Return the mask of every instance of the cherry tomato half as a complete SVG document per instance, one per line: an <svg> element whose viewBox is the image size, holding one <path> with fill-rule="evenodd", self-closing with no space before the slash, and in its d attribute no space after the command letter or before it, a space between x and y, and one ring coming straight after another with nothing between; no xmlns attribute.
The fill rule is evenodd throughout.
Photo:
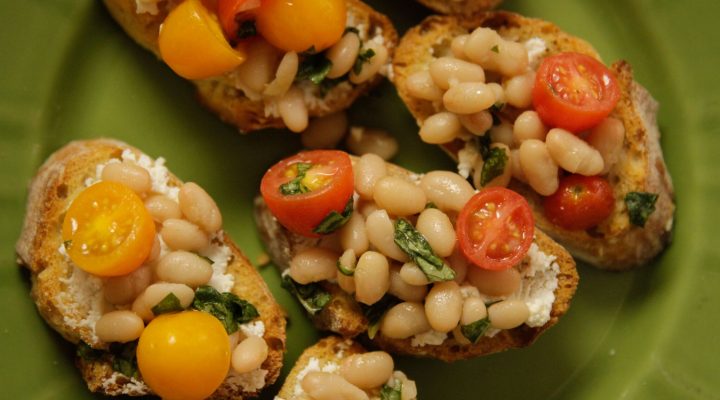
<svg viewBox="0 0 720 400"><path fill-rule="evenodd" d="M507 269L519 263L527 253L533 240L534 230L534 220L531 209L525 198L515 192L503 187L490 187L482 190L471 198L461 211L458 217L456 225L456 232L461 249L466 258L479 267L490 270L502 270Z"/></svg>
<svg viewBox="0 0 720 400"><path fill-rule="evenodd" d="M138 366L144 380L156 394L164 399L175 400L205 399L213 393L224 380L230 367L231 352L228 336L223 326L218 319L207 313L199 311L185 311L177 313L161 315L151 321L143 331L136 350Z"/></svg>
<svg viewBox="0 0 720 400"><path fill-rule="evenodd" d="M257 16L257 28L261 35L270 43L276 47L286 51L304 52L312 48L316 51L324 50L338 41L341 37L346 27L346 7L345 0L263 0Z"/></svg>
<svg viewBox="0 0 720 400"><path fill-rule="evenodd" d="M226 37L233 42L237 39L237 35L240 21L250 20L254 20L256 16L256 12L259 8L261 4L261 0L218 0L217 5L217 14Z"/></svg>
<svg viewBox="0 0 720 400"><path fill-rule="evenodd" d="M532 94L534 107L545 124L554 127L562 128L576 133L590 128L598 124L612 112L620 98L620 90L617 82L611 71L595 58L583 54L571 52L565 52L545 58L538 68Z"/></svg>
<svg viewBox="0 0 720 400"><path fill-rule="evenodd" d="M584 176L575 174L561 178L558 190L544 200L544 212L546 216L552 223L569 230L584 230L597 225L610 216L614 207L614 198L612 188L606 179L598 176Z"/></svg>
<svg viewBox="0 0 720 400"><path fill-rule="evenodd" d="M153 246L156 231L153 220L139 196L127 186L116 182L101 181L83 190L71 204L64 218L62 229L62 237L71 260L80 268L92 274L105 277L125 275L135 270L146 260Z"/></svg>
<svg viewBox="0 0 720 400"><path fill-rule="evenodd" d="M244 61L245 55L231 47L225 38L216 17L198 0L186 0L170 12L161 26L158 39L159 48L162 59L177 74L187 79L202 79L223 74L235 68Z"/></svg>
<svg viewBox="0 0 720 400"><path fill-rule="evenodd" d="M332 212L342 213L348 202L352 198L354 190L354 179L351 160L345 152L333 150L315 150L301 153L283 160L271 167L264 175L261 182L261 193L270 210L283 226L295 233L309 237L319 237L320 235L312 231Z"/></svg>

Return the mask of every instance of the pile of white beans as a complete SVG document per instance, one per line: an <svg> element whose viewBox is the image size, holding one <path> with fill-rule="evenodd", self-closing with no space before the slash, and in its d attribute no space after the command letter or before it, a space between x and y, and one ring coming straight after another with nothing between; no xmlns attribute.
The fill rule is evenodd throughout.
<svg viewBox="0 0 720 400"><path fill-rule="evenodd" d="M501 298L509 296L521 286L521 274L517 266L503 271L488 271L468 264L457 244L454 222L458 214L475 192L471 185L457 173L446 171L433 171L415 178L389 174L387 163L375 154L365 154L354 165L355 190L359 198L348 222L338 231L323 240L322 247L312 247L301 250L290 260L289 273L292 279L301 284L328 280L335 282L346 292L353 295L358 302L368 305L377 303L387 292L403 301L389 310L381 322L380 333L388 337L402 339L433 330L437 332L454 332L457 341L468 343L460 331L459 327L488 317L493 328L510 329L525 323L530 315L526 303L515 300L502 300L487 307L481 298L463 297L461 286L473 286L488 298ZM456 274L454 281L430 283L425 274L394 242L394 218L406 218L425 238L436 255L443 258ZM337 263L354 272L351 276L339 273ZM438 208L425 208L430 201Z"/></svg>
<svg viewBox="0 0 720 400"><path fill-rule="evenodd" d="M294 132L303 132L308 126L308 106L303 89L295 81L302 59L297 52L283 52L260 38L251 42L246 50L247 54L246 61L231 73L236 88L242 91L251 100L274 104L280 117L288 128ZM356 85L366 82L374 77L388 61L389 57L388 49L381 41L373 40L362 41L357 32L347 31L338 42L325 51L324 55L333 64L326 77L330 79L337 79L347 74L349 82ZM356 73L353 67L359 54L371 50L375 53L368 61L362 64L362 68Z"/></svg>
<svg viewBox="0 0 720 400"><path fill-rule="evenodd" d="M301 380L300 385L305 393L315 400L334 400L338 399L353 400L368 400L376 396L383 385L387 384L395 388L398 382L402 383L401 400L412 400L417 398L417 390L415 382L411 380L402 372L394 370L394 363L392 357L384 351L376 351L366 353L348 356L342 361L337 373L317 371L308 372Z"/></svg>
<svg viewBox="0 0 720 400"><path fill-rule="evenodd" d="M577 135L562 129L545 126L538 115L532 108L532 91L535 80L535 72L524 44L503 38L494 30L481 27L470 33L457 36L452 40L448 53L433 59L426 68L409 75L405 84L407 92L415 98L433 102L437 113L427 118L422 124L419 134L423 141L434 144L443 144L459 139L468 141L474 136L484 136L489 132L493 147L503 148L508 159L503 173L483 186L506 186L512 177L528 184L538 193L546 196L555 192L559 184L558 178L560 169L573 173L589 176L606 174L618 160L624 142L625 128L620 120L610 116L588 132ZM499 104L511 106L514 110L500 115L502 123L494 126L490 108ZM481 173L484 161L478 156L472 167L475 187L481 188ZM515 121L507 120L512 115Z"/></svg>
<svg viewBox="0 0 720 400"><path fill-rule="evenodd" d="M179 189L178 202L164 194L152 192L152 179L148 170L132 161L126 161L107 163L102 170L100 180L118 182L127 186L137 193L144 201L145 206L156 223L157 231L152 251L141 267L126 275L104 279L102 292L106 303L105 312L94 325L95 333L102 342L129 342L140 338L146 324L156 317L151 309L171 293L175 295L184 309L191 305L195 295L195 288L208 284L213 274L211 262L197 254L211 245L211 237L222 228L222 216L216 204L209 194L195 183L184 183ZM249 372L260 367L267 357L268 347L264 339L237 332L229 336L232 352L232 366L239 373ZM161 241L168 249L162 249Z"/></svg>

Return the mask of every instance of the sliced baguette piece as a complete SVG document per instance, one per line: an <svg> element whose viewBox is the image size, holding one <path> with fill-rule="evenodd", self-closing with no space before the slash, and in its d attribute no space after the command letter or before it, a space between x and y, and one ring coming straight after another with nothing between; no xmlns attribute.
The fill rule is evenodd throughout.
<svg viewBox="0 0 720 400"><path fill-rule="evenodd" d="M496 8L503 0L417 0L423 5L441 14L452 15L470 15Z"/></svg>
<svg viewBox="0 0 720 400"><path fill-rule="evenodd" d="M634 80L631 66L626 61L617 61L609 67L616 77L621 89L621 98L612 115L622 121L625 127L625 141L620 160L609 172L608 179L612 186L616 202L613 213L600 225L588 231L573 231L564 229L552 223L545 217L542 206L543 198L522 182L513 179L509 187L525 195L533 208L537 226L569 250L575 257L602 269L623 270L648 263L668 245L671 239L674 209L674 194L671 179L666 167L660 145L660 134L656 121L658 104L644 88ZM407 32L399 45L393 62L395 87L420 126L426 118L440 110L441 105L412 97L406 88L406 79L413 73L427 68L434 57L448 51L450 42L454 36L468 32L480 26L495 29L501 36L521 42L534 38L541 38L547 46L541 57L567 51L579 52L600 59L599 55L589 43L563 32L552 23L502 11L463 16L431 16ZM643 228L631 224L624 198L629 192L647 192L659 195L653 212ZM457 161L459 152L465 144L460 140L440 146Z"/></svg>
<svg viewBox="0 0 720 400"><path fill-rule="evenodd" d="M71 142L51 155L41 167L30 184L25 220L16 248L19 263L30 270L31 278L31 295L45 321L67 340L75 344L83 341L98 349L108 346L98 340L91 324L83 323L93 313L91 303L102 294L99 285L90 283L85 273L74 278L74 269L59 250L63 245L61 229L64 214L72 201L85 187L86 178L96 178L96 166L114 158L118 160L126 149L140 156L141 151L117 140L98 139ZM256 306L265 327L264 339L269 346L269 355L261 367L269 372L265 377L266 385L273 384L281 370L286 338L284 312L276 302L261 276L226 234L222 243L227 245L231 253L226 271L235 277L232 292ZM142 395L152 393L142 381L114 372L109 354L96 359L77 357L76 362L90 390L109 395ZM245 392L235 383L226 380L212 397L220 399L256 396L260 391ZM171 174L168 185L178 187L182 182Z"/></svg>
<svg viewBox="0 0 720 400"><path fill-rule="evenodd" d="M274 104L266 104L261 100L252 100L244 95L242 91L236 88L230 75L226 75L200 80L194 80L200 102L219 116L224 121L237 127L241 133L267 128L282 128L286 125L277 114ZM137 0L103 0L111 15L134 41L153 53L159 58L158 37L160 26L170 11L183 1L171 0L157 2L158 13L153 14L146 12L137 13ZM383 78L379 73L373 78L358 85L343 84L335 87L322 97L317 89L305 91L305 101L310 117L318 117L346 109L359 97L381 82ZM359 0L346 0L349 18L348 23L362 30L368 38L380 32L391 57L398 40L397 32L388 18Z"/></svg>
<svg viewBox="0 0 720 400"><path fill-rule="evenodd" d="M574 260L568 252L539 229L535 229L534 241L542 252L555 259L559 267L558 282L550 315L550 320L542 326L533 328L523 325L517 328L502 331L491 337L485 336L479 339L477 343L470 345L461 344L451 335L440 345L412 346L412 338L402 339L390 339L378 333L371 341L382 349L392 353L437 358L448 362L480 356L530 345L547 329L556 324L568 310L579 280ZM262 197L258 196L255 200L255 219L263 242L275 266L281 271L285 271L289 266L292 257L298 252L309 247L322 247L328 245L323 238L313 239L294 234L281 225L268 209ZM354 297L341 289L337 284L325 281L320 284L332 297L331 301L320 311L311 318L318 329L334 332L346 337L356 337L368 331L368 320ZM387 163L388 175L409 179L412 172L393 164ZM354 164L358 157L351 156Z"/></svg>

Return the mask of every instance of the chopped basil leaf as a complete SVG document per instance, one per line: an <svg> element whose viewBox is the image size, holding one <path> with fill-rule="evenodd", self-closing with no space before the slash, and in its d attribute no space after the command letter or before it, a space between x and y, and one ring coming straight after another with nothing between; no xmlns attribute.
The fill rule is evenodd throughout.
<svg viewBox="0 0 720 400"><path fill-rule="evenodd" d="M502 175L505 169L506 164L508 160L508 157L505 151L499 147L494 147L489 150L488 155L484 160L482 169L480 182L481 186L484 186L498 176Z"/></svg>
<svg viewBox="0 0 720 400"><path fill-rule="evenodd" d="M384 384L380 392L380 400L402 400L402 388L403 384L401 380L395 379L395 386L389 386L388 384Z"/></svg>
<svg viewBox="0 0 720 400"><path fill-rule="evenodd" d="M109 352L112 354L112 369L128 377L139 378L136 354L136 349L138 344L138 340L126 343L119 343L115 342L110 344Z"/></svg>
<svg viewBox="0 0 720 400"><path fill-rule="evenodd" d="M407 220L400 218L395 223L394 242L417 264L431 282L448 281L455 279L455 273L443 260L435 254L426 239Z"/></svg>
<svg viewBox="0 0 720 400"><path fill-rule="evenodd" d="M257 35L257 30L256 25L254 20L244 20L242 21L238 21L239 25L238 30L236 35L237 39L245 39Z"/></svg>
<svg viewBox="0 0 720 400"><path fill-rule="evenodd" d="M321 83L326 77L326 76L332 67L332 62L328 59L322 53L316 54L309 53L310 50L315 50L312 47L308 52L304 53L304 58L299 65L297 74L294 81L309 80L317 85Z"/></svg>
<svg viewBox="0 0 720 400"><path fill-rule="evenodd" d="M346 267L338 260L336 265L339 272L344 275L347 276L353 276L354 274L354 269L351 269Z"/></svg>
<svg viewBox="0 0 720 400"><path fill-rule="evenodd" d="M631 223L637 226L644 227L649 217L655 210L655 204L658 198L658 194L643 192L629 192L625 197L625 202L628 209L629 217Z"/></svg>
<svg viewBox="0 0 720 400"><path fill-rule="evenodd" d="M102 357L104 351L96 349L91 347L86 343L84 341L80 341L77 346L76 351L76 355L86 360L96 360Z"/></svg>
<svg viewBox="0 0 720 400"><path fill-rule="evenodd" d="M301 183L305 177L307 172L312 166L312 164L300 162L292 165L297 169L297 176L290 181L285 183L280 186L280 190L281 194L286 195L293 195L297 194L306 193L311 190Z"/></svg>
<svg viewBox="0 0 720 400"><path fill-rule="evenodd" d="M371 340L374 338L379 329L381 319L388 310L394 306L400 303L400 300L393 296L389 295L386 295L378 301L370 306L362 305L364 315L365 315L368 321L368 336Z"/></svg>
<svg viewBox="0 0 720 400"><path fill-rule="evenodd" d="M491 112L492 121L492 125L495 126L501 125L502 121L498 115L497 116L496 112Z"/></svg>
<svg viewBox="0 0 720 400"><path fill-rule="evenodd" d="M356 33L354 34L359 35L359 30L357 28L353 27L346 27L344 34L345 34L349 32Z"/></svg>
<svg viewBox="0 0 720 400"><path fill-rule="evenodd" d="M425 207L425 209L431 209L429 208L437 209L437 207L435 203L433 202L428 202Z"/></svg>
<svg viewBox="0 0 720 400"><path fill-rule="evenodd" d="M357 57L353 66L353 71L357 76L361 72L364 64L370 62L371 58L375 55L375 51L372 49L368 49L363 52L359 52Z"/></svg>
<svg viewBox="0 0 720 400"><path fill-rule="evenodd" d="M171 292L164 297L161 301L151 308L154 315L158 315L170 312L182 311L183 309L178 298L175 294Z"/></svg>
<svg viewBox="0 0 720 400"><path fill-rule="evenodd" d="M504 108L505 104L506 103L501 102L497 102L490 107L490 111L493 112L499 112Z"/></svg>
<svg viewBox="0 0 720 400"><path fill-rule="evenodd" d="M316 228L314 228L313 232L319 234L328 234L334 232L345 224L351 217L353 210L353 198L351 196L342 212L332 211L326 216Z"/></svg>
<svg viewBox="0 0 720 400"><path fill-rule="evenodd" d="M282 279L281 286L292 294L297 297L301 304L309 314L313 315L322 310L331 300L331 295L326 291L317 283L312 283L304 285L296 282L288 275L284 275Z"/></svg>
<svg viewBox="0 0 720 400"><path fill-rule="evenodd" d="M491 141L490 135L486 134L482 136L476 136L475 141L477 149L482 158L485 159L489 156Z"/></svg>
<svg viewBox="0 0 720 400"><path fill-rule="evenodd" d="M195 297L192 304L192 308L209 313L217 318L223 325L228 334L233 333L239 329L238 325L244 323L251 321L259 316L257 309L250 303L241 299L235 294L228 292L221 293L212 287L207 285L198 287L195 293Z"/></svg>
<svg viewBox="0 0 720 400"><path fill-rule="evenodd" d="M344 81L346 81L346 79L342 77L333 79L327 78L320 83L319 87L320 97L324 97L335 87Z"/></svg>
<svg viewBox="0 0 720 400"><path fill-rule="evenodd" d="M491 49L491 51L492 51L499 54L500 51L498 45L494 45Z"/></svg>
<svg viewBox="0 0 720 400"><path fill-rule="evenodd" d="M477 343L478 339L483 336L490 326L489 318L485 318L481 319L467 325L462 325L461 328L462 335L473 343Z"/></svg>

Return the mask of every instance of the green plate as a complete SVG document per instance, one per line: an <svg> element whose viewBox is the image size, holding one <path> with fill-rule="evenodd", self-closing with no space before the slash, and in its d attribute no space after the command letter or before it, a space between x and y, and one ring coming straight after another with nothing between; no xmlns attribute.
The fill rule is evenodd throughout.
<svg viewBox="0 0 720 400"><path fill-rule="evenodd" d="M397 364L417 381L422 399L463 398L517 399L720 398L720 348L718 311L720 307L719 238L720 165L717 161L720 141L720 36L716 27L720 1L629 0L591 1L554 0L506 1L505 8L554 21L566 30L592 42L606 60L628 59L635 68L637 78L662 104L659 117L666 158L676 186L678 210L673 244L656 262L628 273L605 273L580 264L581 283L569 314L529 348L451 364L400 357ZM20 231L28 182L39 165L53 151L72 139L106 136L122 139L155 156L165 156L171 169L184 179L198 182L214 195L225 215L226 229L253 260L262 253L250 206L263 171L276 160L300 148L297 136L279 130L241 136L196 104L191 85L177 77L151 55L134 44L109 17L100 2L88 0L3 1L0 5L0 180L0 244L0 397L11 399L71 399L92 398L73 365L73 349L42 322L29 295L29 276L15 265L14 245ZM453 166L436 148L419 143L414 123L388 83L351 109L354 123L385 128L397 134L402 148L395 162L418 171ZM290 314L285 374L303 349L319 338L295 302L280 288L277 271L261 270L276 297ZM401 31L420 21L425 12L411 0L375 1L376 7L392 16ZM277 385L264 396L272 398Z"/></svg>

